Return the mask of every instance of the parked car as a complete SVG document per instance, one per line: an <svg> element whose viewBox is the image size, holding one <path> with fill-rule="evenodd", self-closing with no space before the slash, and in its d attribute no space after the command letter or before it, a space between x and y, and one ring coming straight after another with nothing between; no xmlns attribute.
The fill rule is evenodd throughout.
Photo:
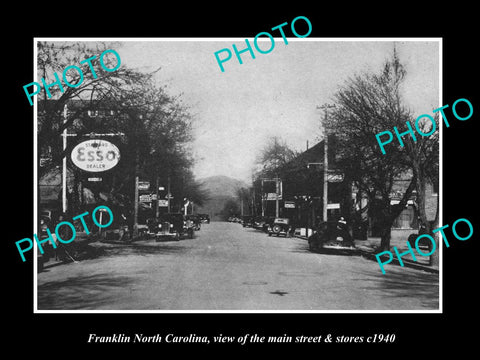
<svg viewBox="0 0 480 360"><path fill-rule="evenodd" d="M245 227L253 227L253 225L254 217L250 215L245 215L247 216L243 216L242 221L242 226Z"/></svg>
<svg viewBox="0 0 480 360"><path fill-rule="evenodd" d="M206 223L209 224L210 222L210 218L208 214L198 214L199 218L200 216L200 220L202 223Z"/></svg>
<svg viewBox="0 0 480 360"><path fill-rule="evenodd" d="M168 214L165 214L157 219L148 219L147 223L148 229L148 235L154 236L156 241L165 240L165 239L178 241L180 238L188 236L189 238L193 238L194 230L193 223L191 220L187 220L183 214L179 213L172 213Z"/></svg>
<svg viewBox="0 0 480 360"><path fill-rule="evenodd" d="M281 235L286 236L284 237L291 236L291 234L292 228L290 224L290 219L286 218L275 218L273 224L271 225L269 224L267 229L268 233L269 236L276 235L277 237Z"/></svg>
<svg viewBox="0 0 480 360"><path fill-rule="evenodd" d="M192 223L192 225L195 231L197 231L201 229L201 223L199 215L187 215L186 218L187 221L191 221Z"/></svg>
<svg viewBox="0 0 480 360"><path fill-rule="evenodd" d="M268 233L268 229L269 227L273 227L274 222L276 218L274 217L265 217L265 222L263 223L262 230L266 233Z"/></svg>
<svg viewBox="0 0 480 360"><path fill-rule="evenodd" d="M258 229L263 229L263 227L265 223L266 220L265 217L261 216L258 216L254 218L253 223L253 228Z"/></svg>
<svg viewBox="0 0 480 360"><path fill-rule="evenodd" d="M349 233L346 225L336 221L321 222L316 228L313 234L308 238L309 250L312 251L319 251L327 249L348 250L355 250L355 247L353 239Z"/></svg>
<svg viewBox="0 0 480 360"><path fill-rule="evenodd" d="M415 245L417 237L421 235L428 234L427 229L426 231L426 227L424 224L420 224L419 228L418 233L413 233L409 235L407 240L411 247L415 249ZM423 237L419 239L418 243L418 247L422 249L428 249L428 252L430 252L432 247L432 242L425 237ZM433 234L429 234L430 235L433 237Z"/></svg>

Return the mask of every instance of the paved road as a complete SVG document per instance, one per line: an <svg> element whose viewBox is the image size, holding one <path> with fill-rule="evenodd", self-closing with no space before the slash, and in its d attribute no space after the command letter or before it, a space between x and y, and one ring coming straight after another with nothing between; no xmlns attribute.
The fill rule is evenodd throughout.
<svg viewBox="0 0 480 360"><path fill-rule="evenodd" d="M176 242L156 242L149 240L137 242L133 245L107 244L96 244L106 248L106 255L93 259L52 267L38 274L38 310L70 309L111 310L437 310L439 305L438 274L433 274L414 269L391 266L386 275L382 275L377 263L359 256L315 254L308 251L306 241L298 238L269 237L264 233L233 223L212 222L204 225L192 240L187 239Z"/></svg>

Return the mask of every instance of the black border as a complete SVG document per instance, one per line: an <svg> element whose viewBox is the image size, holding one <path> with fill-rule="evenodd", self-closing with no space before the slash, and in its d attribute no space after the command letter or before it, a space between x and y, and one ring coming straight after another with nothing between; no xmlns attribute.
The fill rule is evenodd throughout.
<svg viewBox="0 0 480 360"><path fill-rule="evenodd" d="M389 354L400 349L410 354L420 352L431 355L440 349L461 346L465 350L474 344L474 331L465 327L475 310L474 286L478 248L478 216L471 206L476 203L475 147L478 96L473 90L473 84L478 77L474 41L475 9L464 5L452 6L447 10L433 6L421 11L418 6L404 3L388 8L374 8L364 2L355 5L339 4L336 9L319 3L314 7L294 9L290 6L278 4L263 11L245 4L201 5L198 10L185 3L182 9L169 9L162 5L133 5L111 4L101 11L97 5L74 6L71 10L48 3L22 12L21 21L15 26L3 24L6 43L3 68L8 80L4 94L8 114L5 118L4 150L11 149L5 160L4 206L7 210L6 233L3 247L5 251L7 288L4 293L8 304L3 310L10 314L6 325L8 347L18 350L27 345L40 357L59 356L60 352L94 354L98 351L154 350L158 356L168 356L162 350L191 350L200 355L215 348L239 351L267 349L282 352L288 347L298 351L318 349L319 355L328 350L365 350L370 354ZM21 264L14 242L33 233L33 186L33 109L26 101L22 86L31 82L33 71L33 37L250 37L300 15L308 17L313 26L312 37L443 37L443 104L451 104L459 98L468 98L474 106L474 117L464 122L453 120L450 128L443 130L443 197L444 225L463 217L469 219L475 227L474 236L466 242L451 241L451 248L444 249L443 314L96 314L33 314L33 283L32 258ZM304 335L313 336L326 333L365 336L371 332L396 334L396 343L371 346L364 343L347 345L293 344L257 344L246 346L211 345L207 347L193 344L164 346L160 344L135 346L131 344L86 344L89 332L104 334L141 332L145 334L167 333L209 335L239 335L255 333L266 336L286 333L291 336Z"/></svg>

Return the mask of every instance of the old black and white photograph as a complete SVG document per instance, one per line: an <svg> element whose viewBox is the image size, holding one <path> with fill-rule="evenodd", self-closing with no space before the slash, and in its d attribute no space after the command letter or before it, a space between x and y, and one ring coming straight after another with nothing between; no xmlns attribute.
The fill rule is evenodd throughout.
<svg viewBox="0 0 480 360"><path fill-rule="evenodd" d="M442 40L438 38L324 38L290 35L286 39L273 32L255 38L35 38L36 81L25 87L25 106L35 106L35 241L17 243L21 257L34 253L34 312L307 312L402 312L439 313L442 309L442 251L446 251L440 231L442 214L441 133L454 122L451 107L443 109L451 123L446 124L442 113ZM469 100L455 103L455 118L469 116ZM459 238L468 236L468 223L455 224ZM297 33L304 36L307 30L298 19Z"/></svg>

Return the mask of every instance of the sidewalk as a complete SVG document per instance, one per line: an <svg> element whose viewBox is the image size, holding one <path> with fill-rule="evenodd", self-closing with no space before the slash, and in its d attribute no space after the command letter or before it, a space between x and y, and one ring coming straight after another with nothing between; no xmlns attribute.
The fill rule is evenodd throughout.
<svg viewBox="0 0 480 360"><path fill-rule="evenodd" d="M144 238L142 236L138 236L131 239L121 240L118 229L113 229L113 230L103 233L101 237L98 233L87 234L84 232L77 231L74 241L65 246L68 252L67 258L70 260L64 261L55 258L55 257L52 253L50 257L43 257L43 263L42 270L74 261L77 263L83 260L98 256L102 250L97 246L91 246L90 244L99 242L105 244L116 244L120 245L131 244Z"/></svg>
<svg viewBox="0 0 480 360"><path fill-rule="evenodd" d="M65 248L71 251L74 249L82 249L84 252L90 242L96 241L97 238L95 234L88 235L84 232L77 231L75 238L73 242L66 246ZM66 262L59 259L55 259L55 257L52 253L50 258L43 257L43 265L42 269L44 270L52 267L60 265ZM72 258L77 262L83 259L76 258L78 254L74 254Z"/></svg>
<svg viewBox="0 0 480 360"><path fill-rule="evenodd" d="M380 246L381 241L380 237L370 237L366 240L354 240L355 246L360 254L364 257L377 262L376 254L380 252L378 249ZM425 271L437 273L439 272L438 266L433 266L429 265L429 256L427 257L419 255L414 249L416 260L415 262L410 254L403 256L402 259L405 267L409 267ZM390 250L393 255L393 260L386 266L394 264L400 266L398 259L392 247L396 247L398 252L402 253L409 250L406 244L406 239L392 237L390 244ZM295 237L307 240L305 233L305 229L303 228L300 236L296 231ZM422 251L427 252L427 249Z"/></svg>

